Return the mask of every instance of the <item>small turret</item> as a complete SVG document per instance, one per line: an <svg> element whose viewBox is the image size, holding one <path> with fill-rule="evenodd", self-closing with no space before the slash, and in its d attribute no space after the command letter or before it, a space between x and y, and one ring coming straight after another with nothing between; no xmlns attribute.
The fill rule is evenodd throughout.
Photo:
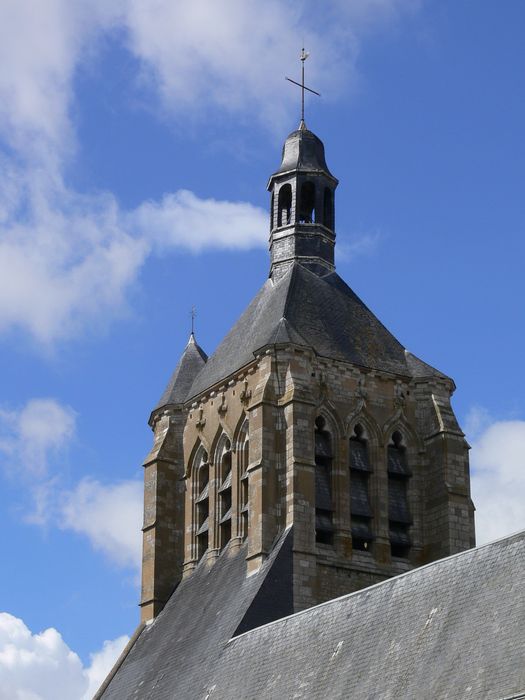
<svg viewBox="0 0 525 700"><path fill-rule="evenodd" d="M268 189L271 193L270 240L271 267L270 278L278 280L294 262L299 262L320 276L334 270L335 223L334 196L338 181L330 172L326 163L323 142L307 128L302 120L299 128L290 134L284 143L280 168L269 178Z"/></svg>

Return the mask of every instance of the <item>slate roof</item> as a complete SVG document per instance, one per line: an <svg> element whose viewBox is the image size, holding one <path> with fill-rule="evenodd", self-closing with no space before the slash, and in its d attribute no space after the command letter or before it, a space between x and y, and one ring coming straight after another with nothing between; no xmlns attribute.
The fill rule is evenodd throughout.
<svg viewBox="0 0 525 700"><path fill-rule="evenodd" d="M278 282L268 279L251 303L197 375L187 394L187 400L221 381L253 360L255 352L268 345L289 342L311 347L320 356L350 362L362 367L386 371L405 376L446 376L407 352L335 271L321 277L295 262Z"/></svg>
<svg viewBox="0 0 525 700"><path fill-rule="evenodd" d="M300 126L300 128L289 134L283 146L282 153L281 165L272 178L283 173L296 170L309 172L322 171L329 175L333 178L326 163L324 145L320 139L311 131Z"/></svg>
<svg viewBox="0 0 525 700"><path fill-rule="evenodd" d="M163 611L140 634L116 674L104 691L94 697L106 700L165 700L205 697L209 675L218 663L226 641L236 634L292 613L291 566L291 530L286 530L276 544L269 558L258 573L246 578L246 544L234 554L226 548L211 568L203 560L189 579L183 580L171 597Z"/></svg>
<svg viewBox="0 0 525 700"><path fill-rule="evenodd" d="M522 697L525 692L525 532L424 566L376 585L254 629L231 639L244 612L276 568L275 582L283 578L278 571L285 557L273 554L263 572L245 579L241 552L233 559L223 555L210 570L201 569L179 587L160 616L141 634L102 697L107 699L196 700L338 700L422 700L493 700ZM259 609L279 603L281 592L277 588L270 603L266 596ZM278 552L283 555L283 541Z"/></svg>
<svg viewBox="0 0 525 700"><path fill-rule="evenodd" d="M193 331L178 363L169 381L167 386L154 410L170 404L178 404L183 403L192 385L193 381L208 359L206 354L197 343Z"/></svg>

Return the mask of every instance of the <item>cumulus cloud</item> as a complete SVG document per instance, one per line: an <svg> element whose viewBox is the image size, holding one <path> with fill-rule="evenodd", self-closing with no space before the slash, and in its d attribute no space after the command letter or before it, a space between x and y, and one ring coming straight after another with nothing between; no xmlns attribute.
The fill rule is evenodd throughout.
<svg viewBox="0 0 525 700"><path fill-rule="evenodd" d="M472 496L476 509L476 536L478 545L525 528L525 421L517 420L488 421L488 412L477 407L466 421L477 428L470 452Z"/></svg>
<svg viewBox="0 0 525 700"><path fill-rule="evenodd" d="M207 248L246 248L266 244L266 213L247 203L218 201L183 191L168 194L158 201L145 202L132 211L122 211L111 192L88 196L71 190L64 178L65 166L74 157L76 135L73 115L75 110L74 79L80 65L94 57L103 37L125 44L142 66L142 82L173 115L206 115L209 109L259 119L268 126L287 121L298 100L282 78L284 67L297 70L298 37L302 37L317 56L309 68L312 81L323 74L323 91L329 93L354 77L359 38L378 26L390 24L417 4L409 0L362 0L344 3L334 0L323 5L323 32L318 32L318 3L288 4L276 1L233 0L223 3L201 0L186 4L162 0L119 0L109 3L98 0L73 3L62 0L50 0L43 5L26 0L6 0L0 4L0 146L0 252L0 333L20 329L45 347L123 312L129 290L152 251L162 254L174 249L197 251Z"/></svg>
<svg viewBox="0 0 525 700"><path fill-rule="evenodd" d="M85 478L72 490L61 494L61 505L57 513L57 521L60 527L79 533L87 537L94 549L103 553L112 563L123 567L140 568L142 539L141 534L143 487L139 481L132 480L124 481L114 484L103 484L96 480Z"/></svg>
<svg viewBox="0 0 525 700"><path fill-rule="evenodd" d="M168 195L160 202L145 202L133 211L122 211L112 195L85 196L68 190L59 178L51 178L39 173L29 175L18 172L16 182L0 200L0 211L3 215L0 225L0 331L22 329L47 348L56 340L75 336L87 326L91 328L109 315L120 312L126 307L126 294L151 252L160 253L170 249L198 251L205 247L222 248L247 248L267 243L267 215L261 209L245 203L201 199L187 190Z"/></svg>
<svg viewBox="0 0 525 700"><path fill-rule="evenodd" d="M293 111L297 112L298 96L283 80L284 71L299 73L298 56L301 39L316 57L307 65L310 84L322 86L323 95L336 95L342 86L352 89L357 74L356 63L360 42L367 33L394 22L403 14L413 12L420 4L412 0L331 0L320 4L311 0L300 3L284 3L279 0L231 0L221 3L205 0L195 0L190 4L174 3L169 0L128 0L124 15L130 50L142 61L145 79L158 90L163 104L175 113L200 112L205 114L212 108L259 120L263 126L282 129Z"/></svg>
<svg viewBox="0 0 525 700"><path fill-rule="evenodd" d="M0 409L0 451L6 456L5 465L8 472L14 467L18 478L35 480L47 476L49 459L66 446L74 434L76 417L75 413L71 407L64 405L52 398L30 399L19 411Z"/></svg>
<svg viewBox="0 0 525 700"><path fill-rule="evenodd" d="M32 633L22 620L4 612L0 616L0 700L90 700L102 682L128 641L128 637L124 636L105 642L101 650L90 655L90 664L84 667L77 654L68 647L57 630L51 627L40 633Z"/></svg>
<svg viewBox="0 0 525 700"><path fill-rule="evenodd" d="M135 479L106 484L86 477L70 489L64 487L58 456L67 448L75 434L77 416L72 408L52 398L37 398L28 400L19 410L0 409L0 453L4 455L3 463L4 471L8 476L16 474L18 484L31 498L31 512L25 519L33 524L57 527L78 533L86 537L92 547L103 554L116 566L139 570L141 557L142 484Z"/></svg>

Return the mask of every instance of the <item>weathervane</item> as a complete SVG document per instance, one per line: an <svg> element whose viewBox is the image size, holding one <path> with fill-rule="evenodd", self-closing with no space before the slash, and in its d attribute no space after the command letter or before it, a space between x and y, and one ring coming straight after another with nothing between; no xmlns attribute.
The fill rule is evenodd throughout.
<svg viewBox="0 0 525 700"><path fill-rule="evenodd" d="M304 65L306 60L310 54L306 52L303 45L300 56L301 64L301 83L299 83L289 77L285 77L285 79L301 88L301 122L300 126L305 129L304 114L304 106L305 102L304 97L304 91L306 90L318 96L321 94L308 87L304 83L305 69Z"/></svg>

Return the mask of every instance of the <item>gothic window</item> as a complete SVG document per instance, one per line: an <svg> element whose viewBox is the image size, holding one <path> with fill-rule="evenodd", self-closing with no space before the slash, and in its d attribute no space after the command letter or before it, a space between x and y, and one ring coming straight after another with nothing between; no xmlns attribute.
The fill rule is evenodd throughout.
<svg viewBox="0 0 525 700"><path fill-rule="evenodd" d="M332 493L332 447L330 433L325 430L325 419L319 415L315 422L315 530L317 543L332 544L333 540L333 516Z"/></svg>
<svg viewBox="0 0 525 700"><path fill-rule="evenodd" d="M196 551L198 560L202 557L208 548L209 544L209 469L208 456L203 447L200 447L195 457L194 464L194 477L195 507Z"/></svg>
<svg viewBox="0 0 525 700"><path fill-rule="evenodd" d="M239 496L240 512L240 530L239 534L244 541L248 534L248 518L249 500L248 479L249 451L248 422L246 420L241 429L238 441L238 455L240 482L240 492Z"/></svg>
<svg viewBox="0 0 525 700"><path fill-rule="evenodd" d="M218 468L218 521L219 527L220 549L224 548L231 538L232 506L232 462L231 443L224 435L219 444L217 464Z"/></svg>
<svg viewBox="0 0 525 700"><path fill-rule="evenodd" d="M349 441L350 492L351 526L353 549L364 551L368 550L373 538L371 524L373 514L370 506L369 485L371 470L368 447L363 428L359 423L354 427L354 432Z"/></svg>
<svg viewBox="0 0 525 700"><path fill-rule="evenodd" d="M388 503L389 531L392 556L405 557L409 554L411 544L409 529L412 522L408 502L408 482L411 475L407 460L406 449L403 443L403 437L399 431L395 431L392 436L392 440L387 449L388 455Z"/></svg>
<svg viewBox="0 0 525 700"><path fill-rule="evenodd" d="M278 226L284 226L291 223L292 190L291 185L289 184L285 184L280 188L278 198Z"/></svg>
<svg viewBox="0 0 525 700"><path fill-rule="evenodd" d="M300 192L299 215L299 223L314 223L315 198L315 185L311 182L306 182L302 184Z"/></svg>
<svg viewBox="0 0 525 700"><path fill-rule="evenodd" d="M323 224L332 231L334 228L334 220L333 197L333 193L329 187L325 187L324 193L323 204Z"/></svg>

